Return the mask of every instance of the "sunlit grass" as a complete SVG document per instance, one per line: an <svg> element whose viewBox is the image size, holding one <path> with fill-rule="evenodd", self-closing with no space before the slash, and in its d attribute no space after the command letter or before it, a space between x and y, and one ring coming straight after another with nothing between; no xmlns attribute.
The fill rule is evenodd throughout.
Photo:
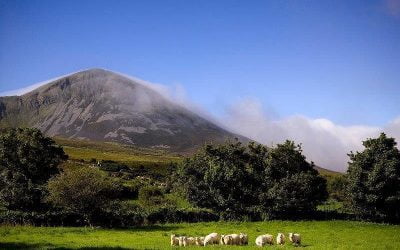
<svg viewBox="0 0 400 250"><path fill-rule="evenodd" d="M63 228L32 227L20 226L15 227L5 226L0 227L0 249L31 248L84 248L88 249L93 248L108 249L112 248L127 249L169 249L169 237L171 233L196 236L205 235L211 232L227 233L242 232L248 233L250 238L249 246L243 247L233 247L237 249L250 249L255 247L255 236L266 233L270 233L275 235L279 232L287 233L294 231L302 234L302 246L311 249L400 249L400 226L347 221L302 221L298 222L288 221L273 221L269 222L245 222L231 223L225 222L182 224L171 224L122 230L118 229ZM283 246L267 247L273 249L295 248L289 244ZM228 248L221 246L213 246L208 248Z"/></svg>

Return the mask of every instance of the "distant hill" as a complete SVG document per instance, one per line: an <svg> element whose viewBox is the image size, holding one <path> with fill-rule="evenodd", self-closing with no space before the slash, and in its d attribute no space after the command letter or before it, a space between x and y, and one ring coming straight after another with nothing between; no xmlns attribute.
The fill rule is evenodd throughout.
<svg viewBox="0 0 400 250"><path fill-rule="evenodd" d="M21 96L0 97L0 127L36 127L49 136L57 136L68 138L115 142L143 147L165 149L180 152L190 151L208 142L222 142L228 139L238 138L243 141L248 141L247 138L232 133L222 128L210 121L169 100L147 85L116 73L101 69L90 69L62 77Z"/></svg>
<svg viewBox="0 0 400 250"><path fill-rule="evenodd" d="M317 166L315 166L315 168L320 174L324 176L328 176L332 177L334 176L343 175L343 173L339 172L338 172L324 168Z"/></svg>

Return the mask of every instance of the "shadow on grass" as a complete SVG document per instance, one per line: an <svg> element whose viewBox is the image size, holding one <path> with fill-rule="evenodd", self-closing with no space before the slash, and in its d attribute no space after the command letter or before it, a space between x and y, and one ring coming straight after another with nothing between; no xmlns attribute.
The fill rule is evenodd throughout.
<svg viewBox="0 0 400 250"><path fill-rule="evenodd" d="M70 249L72 248L60 247L55 247L54 245L48 244L33 244L21 243L7 242L3 242L5 243L0 243L0 249L4 250L21 249L40 249L47 248L59 250L65 250ZM83 247L79 248L75 248L73 249L86 250L109 250L107 249L114 250L134 250L134 248L113 247Z"/></svg>
<svg viewBox="0 0 400 250"><path fill-rule="evenodd" d="M4 242L0 243L0 249L5 249L9 250L14 249L38 249L46 247L52 247L52 245L40 244L33 244L21 243L7 242Z"/></svg>
<svg viewBox="0 0 400 250"><path fill-rule="evenodd" d="M156 225L153 225L149 226L144 226L132 228L126 229L120 229L118 230L135 231L133 232L140 231L144 232L161 231L171 231L176 230L181 228L183 227L178 226L174 226Z"/></svg>

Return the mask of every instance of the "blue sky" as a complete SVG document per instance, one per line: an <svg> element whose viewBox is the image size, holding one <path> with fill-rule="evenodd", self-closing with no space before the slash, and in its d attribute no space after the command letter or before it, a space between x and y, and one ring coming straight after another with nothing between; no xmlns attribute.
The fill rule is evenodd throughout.
<svg viewBox="0 0 400 250"><path fill-rule="evenodd" d="M172 1L168 0L158 1L44 1L0 0L0 92L21 88L42 81L82 69L97 67L109 69L170 86L179 85L185 89L187 98L217 116L225 112L226 107L244 98L254 98L268 111L283 117L299 114L314 118L325 118L342 125L357 125L382 126L400 115L400 5L397 0L355 1L221 1Z"/></svg>
<svg viewBox="0 0 400 250"><path fill-rule="evenodd" d="M163 85L179 97L183 105L194 106L230 130L269 145L290 139L303 144L303 151L308 159L323 167L341 171L345 171L348 151L362 149L361 141L384 131L400 141L400 0L307 0L267 1L209 0L158 0L106 1L96 0L42 1L0 0L0 93L22 88L59 76L89 68L105 68Z"/></svg>

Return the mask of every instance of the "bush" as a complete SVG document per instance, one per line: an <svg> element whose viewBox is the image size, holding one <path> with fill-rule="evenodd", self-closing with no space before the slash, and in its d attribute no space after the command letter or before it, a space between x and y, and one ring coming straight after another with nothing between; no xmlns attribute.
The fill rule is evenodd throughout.
<svg viewBox="0 0 400 250"><path fill-rule="evenodd" d="M262 218L266 219L275 218L292 218L305 214L311 214L316 210L316 206L327 199L326 180L320 176L314 168L313 163L308 163L302 153L301 147L287 140L284 144L279 144L274 148L267 148L262 145L251 143L246 147L239 142L229 143L217 146L207 145L192 157L184 160L178 167L171 181L175 184L176 189L182 191L186 197L194 206L211 209L218 213L224 220L237 220Z"/></svg>
<svg viewBox="0 0 400 250"><path fill-rule="evenodd" d="M90 226L95 221L94 219L95 215L100 214L107 209L118 196L120 192L120 184L107 176L106 174L95 168L86 168L79 167L67 169L60 175L50 180L48 184L48 189L49 193L47 200L54 205L63 209L66 211L78 214L85 218L85 220Z"/></svg>

